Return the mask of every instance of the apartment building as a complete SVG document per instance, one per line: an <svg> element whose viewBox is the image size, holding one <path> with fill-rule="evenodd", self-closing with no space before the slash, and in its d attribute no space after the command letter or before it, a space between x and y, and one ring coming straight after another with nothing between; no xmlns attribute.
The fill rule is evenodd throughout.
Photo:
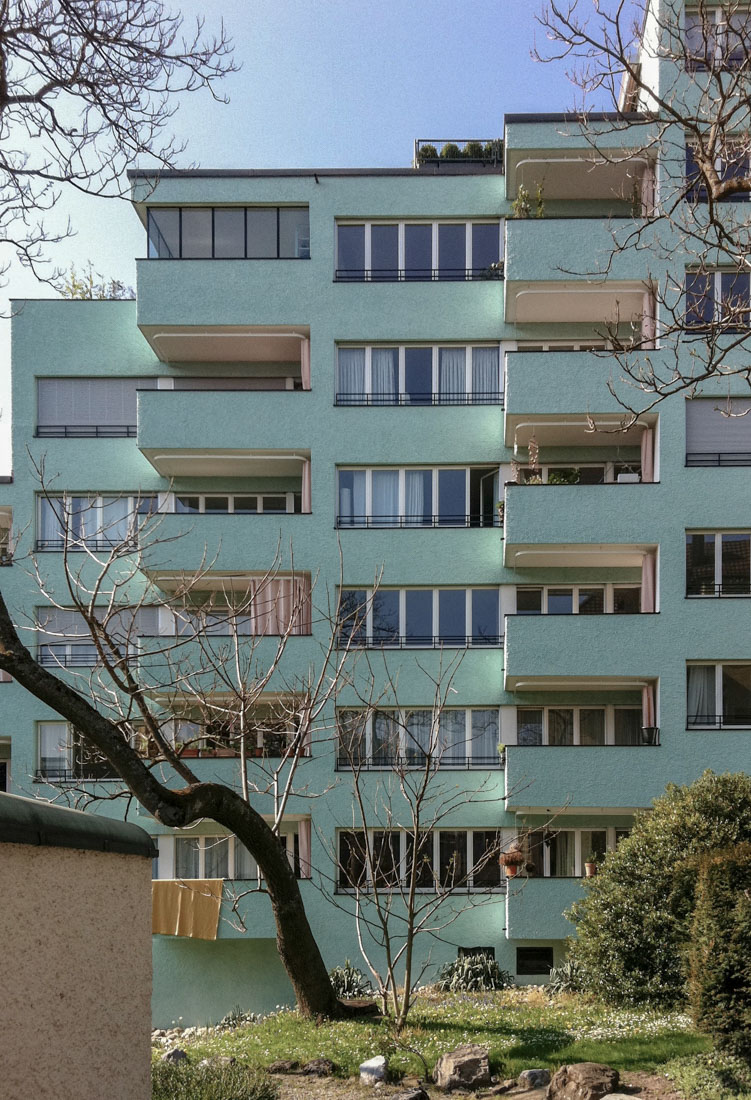
<svg viewBox="0 0 751 1100"><path fill-rule="evenodd" d="M700 318L722 300L722 269L698 286L685 254L657 259L642 247L614 251L651 208L670 173L666 157L643 154L645 116L634 113L633 130L614 115L590 118L606 157L597 156L575 118L509 114L502 136L441 157L441 143L417 143L414 164L403 169L131 172L134 210L145 232L135 301L24 301L13 319L14 480L1 490L3 592L43 663L97 691L97 653L66 601L65 567L87 577L114 544L126 545L136 517L156 518L156 537L129 546L130 592L143 581L151 595L129 626L144 643L182 634L170 601L189 575L216 617L234 590L245 594L234 652L252 651L255 674L276 660L278 636L287 634L278 668L255 702L247 772L284 758L286 731L275 710L280 699L342 649L366 661L317 718L279 828L327 966L360 959L352 899L364 877L356 843L364 828L353 809L353 769L373 813L371 840L390 853L382 884L403 875L411 857L397 808L384 814L384 791L435 747L434 781L450 808L427 833L423 893L439 894L460 867L451 923L415 948L427 974L462 950L484 946L520 981L543 982L573 930L564 913L581 894L585 863L614 847L668 782L690 782L702 772L749 768L751 662L746 625L751 594L751 418L718 416L719 399L750 407L742 378L705 383L691 401L681 393L622 426L623 407L609 388L612 339L632 340L665 368L676 350L663 345L654 285L668 273L691 294ZM176 835L131 805L129 815L158 839L157 880L224 880L217 937L154 936L154 1021L218 1019L234 1006L263 1011L290 1000L291 988L276 953L271 908L250 853L209 820ZM2 683L0 774L9 790L51 798L72 789L111 795L118 783L56 715L11 682ZM206 656L187 642L159 685L166 724L199 776L239 785L239 761L225 728L179 700L179 686ZM512 878L483 854L518 842L525 847L525 867ZM32 553L52 598L44 598L27 568ZM274 815L273 790L252 796L260 813ZM516 217L520 186L531 194L531 217ZM124 801L104 801L94 811L122 815ZM534 217L537 187L543 187L544 217Z"/></svg>

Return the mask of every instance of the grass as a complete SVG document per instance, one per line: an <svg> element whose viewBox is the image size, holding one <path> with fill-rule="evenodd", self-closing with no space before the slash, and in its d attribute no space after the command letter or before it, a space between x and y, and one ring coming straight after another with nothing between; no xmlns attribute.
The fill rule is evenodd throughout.
<svg viewBox="0 0 751 1100"><path fill-rule="evenodd" d="M664 1067L664 1071L675 1083L682 1093L693 1100L751 1100L751 1066L742 1060L719 1052L712 1051L687 1058L680 1058L670 1062Z"/></svg>
<svg viewBox="0 0 751 1100"><path fill-rule="evenodd" d="M494 993L454 994L423 993L418 997L409 1022L397 1044L389 1022L367 1019L319 1024L301 1018L296 1012L283 1010L237 1030L197 1036L185 1048L192 1060L230 1054L248 1064L266 1066L278 1059L308 1060L325 1056L334 1062L341 1077L357 1074L361 1062L379 1053L386 1054L394 1071L423 1075L421 1055L431 1070L440 1055L465 1042L476 1042L489 1048L492 1071L514 1075L529 1067L550 1067L577 1061L602 1061L621 1070L656 1070L672 1059L701 1054L710 1048L709 1041L692 1030L685 1015L642 1008L613 1009L581 996L550 997L540 989L517 989Z"/></svg>

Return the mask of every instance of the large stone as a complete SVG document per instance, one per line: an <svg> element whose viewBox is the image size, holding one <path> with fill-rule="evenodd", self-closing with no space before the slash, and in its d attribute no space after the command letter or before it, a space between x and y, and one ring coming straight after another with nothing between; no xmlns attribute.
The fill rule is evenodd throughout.
<svg viewBox="0 0 751 1100"><path fill-rule="evenodd" d="M383 1055L378 1055L362 1063L359 1068L361 1082L365 1084L372 1085L386 1080L388 1069L387 1059Z"/></svg>
<svg viewBox="0 0 751 1100"><path fill-rule="evenodd" d="M519 1076L517 1082L519 1088L529 1090L543 1087L549 1084L551 1079L549 1070L544 1068L524 1070Z"/></svg>
<svg viewBox="0 0 751 1100"><path fill-rule="evenodd" d="M334 1064L331 1060L324 1058L320 1058L309 1061L302 1068L302 1074L307 1075L323 1077L327 1077L332 1076L334 1069Z"/></svg>
<svg viewBox="0 0 751 1100"><path fill-rule="evenodd" d="M434 1069L433 1078L437 1086L446 1090L461 1088L474 1089L489 1086L491 1082L489 1066L489 1050L475 1044L466 1044L441 1056L438 1060Z"/></svg>
<svg viewBox="0 0 751 1100"><path fill-rule="evenodd" d="M272 1074L289 1074L296 1073L300 1068L300 1063L296 1060L279 1060L272 1063L267 1067L267 1071Z"/></svg>
<svg viewBox="0 0 751 1100"><path fill-rule="evenodd" d="M415 1087L401 1092L392 1096L391 1100L429 1100L429 1094L421 1087Z"/></svg>
<svg viewBox="0 0 751 1100"><path fill-rule="evenodd" d="M547 1090L547 1100L601 1100L619 1086L619 1072L604 1064L584 1062L561 1067L554 1075Z"/></svg>
<svg viewBox="0 0 751 1100"><path fill-rule="evenodd" d="M161 1058L162 1063L177 1064L188 1060L187 1052L179 1048L173 1048L173 1049L163 1054Z"/></svg>

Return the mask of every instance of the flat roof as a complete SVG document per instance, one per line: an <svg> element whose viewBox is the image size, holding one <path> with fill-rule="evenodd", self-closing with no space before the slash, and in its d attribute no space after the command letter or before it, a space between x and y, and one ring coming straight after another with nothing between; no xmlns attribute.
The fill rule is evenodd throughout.
<svg viewBox="0 0 751 1100"><path fill-rule="evenodd" d="M169 179L178 178L217 178L330 177L415 177L457 175L503 174L503 165L490 162L446 160L442 165L439 159L418 168L411 167L397 168L335 168L297 169L293 168L273 169L168 169L161 170L127 169L128 179L150 178L157 177Z"/></svg>
<svg viewBox="0 0 751 1100"><path fill-rule="evenodd" d="M43 801L0 792L0 842L135 855L151 858L157 855L157 850L151 837L140 826L64 807L54 806Z"/></svg>
<svg viewBox="0 0 751 1100"><path fill-rule="evenodd" d="M504 125L513 124L559 122L597 122L620 121L628 123L651 121L654 116L641 112L566 112L564 113L535 113L505 114L504 119Z"/></svg>

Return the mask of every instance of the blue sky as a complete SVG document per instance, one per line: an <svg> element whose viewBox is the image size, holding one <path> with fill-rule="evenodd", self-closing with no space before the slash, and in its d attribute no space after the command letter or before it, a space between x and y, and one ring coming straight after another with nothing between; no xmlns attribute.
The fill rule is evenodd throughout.
<svg viewBox="0 0 751 1100"><path fill-rule="evenodd" d="M229 0L220 7L242 69L221 86L231 100L228 105L216 103L205 93L186 96L174 120L174 132L189 143L179 166L198 165L204 168L255 167L391 167L411 164L414 138L501 138L504 113L559 111L572 107L575 92L562 65L536 64L529 55L536 40L544 46L544 33L536 22L537 0L278 0ZM77 235L56 247L53 260L61 267L84 266L89 259L102 274L135 284L134 258L144 253L145 235L129 204L64 193L56 211L61 221L70 218ZM0 321L0 472L9 468L8 321ZM12 297L50 297L54 293L14 266L5 293ZM196 0L183 0L181 9L189 20L207 8ZM211 5L208 23L216 22L218 9Z"/></svg>

